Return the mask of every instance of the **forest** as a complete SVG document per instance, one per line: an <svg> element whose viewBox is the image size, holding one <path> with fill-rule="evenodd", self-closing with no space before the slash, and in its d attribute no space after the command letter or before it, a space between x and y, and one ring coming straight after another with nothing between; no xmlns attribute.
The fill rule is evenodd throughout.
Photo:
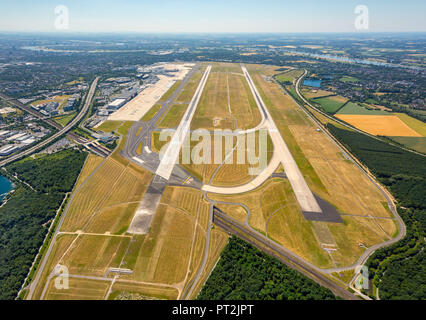
<svg viewBox="0 0 426 320"><path fill-rule="evenodd" d="M288 267L276 259L267 255L251 245L232 235L227 246L222 253L219 261L197 298L199 300L332 300L336 299L333 293L326 288L322 287L300 273Z"/></svg>
<svg viewBox="0 0 426 320"><path fill-rule="evenodd" d="M356 132L338 128L329 123L327 126L331 133L343 143L359 160L369 168L372 172L392 193L397 200L398 212L407 227L407 233L405 238L395 244L377 251L367 260L367 265L375 286L379 288L380 299L426 299L426 255L424 251L425 243L424 239L426 228L426 162L424 157L395 147L386 143Z"/></svg>
<svg viewBox="0 0 426 320"><path fill-rule="evenodd" d="M49 227L67 192L71 191L79 174L88 153L73 149L69 149L50 155L44 155L35 159L30 158L11 164L6 167L7 176L13 181L16 186L14 191L0 208L0 300L7 300L15 299L49 228Z"/></svg>

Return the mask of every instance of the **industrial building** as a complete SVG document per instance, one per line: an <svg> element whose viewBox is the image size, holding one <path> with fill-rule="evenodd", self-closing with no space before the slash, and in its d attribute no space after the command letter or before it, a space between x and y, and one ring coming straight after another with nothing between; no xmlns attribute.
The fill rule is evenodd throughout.
<svg viewBox="0 0 426 320"><path fill-rule="evenodd" d="M7 156L15 152L16 152L22 148L22 146L18 145L8 144L10 145L6 145L0 148L0 156Z"/></svg>
<svg viewBox="0 0 426 320"><path fill-rule="evenodd" d="M117 110L120 108L127 102L126 99L119 98L121 99L116 99L112 102L109 105L108 103L107 109L110 110L116 111Z"/></svg>

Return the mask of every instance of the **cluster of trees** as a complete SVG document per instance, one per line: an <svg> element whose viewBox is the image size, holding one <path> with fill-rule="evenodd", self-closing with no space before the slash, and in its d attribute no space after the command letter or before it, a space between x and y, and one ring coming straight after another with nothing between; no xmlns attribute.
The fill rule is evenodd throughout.
<svg viewBox="0 0 426 320"><path fill-rule="evenodd" d="M50 224L62 202L66 193L72 190L87 154L78 150L68 149L55 154L44 156L38 159L28 159L9 165L6 169L11 180L17 174L22 183L14 179L16 187L15 191L0 209L0 300L15 299L22 284L43 241Z"/></svg>
<svg viewBox="0 0 426 320"><path fill-rule="evenodd" d="M259 250L240 239L233 236L222 253L220 260L196 299L203 300L317 300L331 300L336 298L332 292L316 283L298 272L289 268L276 259L265 254Z"/></svg>
<svg viewBox="0 0 426 320"><path fill-rule="evenodd" d="M393 245L377 251L368 259L369 274L373 277L374 284L380 289L380 299L426 299L426 284L425 243L424 238L426 234L426 161L422 156L403 150L354 131L344 130L328 124L328 129L362 162L368 167L383 184L387 186L398 201L398 212L407 227L407 233L404 239Z"/></svg>
<svg viewBox="0 0 426 320"><path fill-rule="evenodd" d="M41 157L35 160L28 158L10 165L7 170L18 176L20 180L27 182L40 193L67 192L71 190L75 181L75 172L79 172L87 154L74 149L67 149L58 153Z"/></svg>

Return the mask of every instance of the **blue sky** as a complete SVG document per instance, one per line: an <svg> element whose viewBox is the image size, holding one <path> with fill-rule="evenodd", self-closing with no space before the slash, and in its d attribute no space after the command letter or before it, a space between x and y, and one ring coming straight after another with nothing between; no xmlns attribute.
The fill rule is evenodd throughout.
<svg viewBox="0 0 426 320"><path fill-rule="evenodd" d="M354 22L356 17L354 10L357 5L366 5L369 10L369 32L416 31L426 31L426 1L418 0L272 0L119 0L38 0L0 0L0 31L55 31L55 6L64 5L69 9L69 32L239 32L355 32Z"/></svg>

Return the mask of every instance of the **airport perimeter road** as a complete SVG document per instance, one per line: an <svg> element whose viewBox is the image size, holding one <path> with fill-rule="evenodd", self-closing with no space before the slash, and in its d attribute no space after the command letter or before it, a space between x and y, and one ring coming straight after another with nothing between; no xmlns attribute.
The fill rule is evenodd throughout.
<svg viewBox="0 0 426 320"><path fill-rule="evenodd" d="M216 208L213 209L213 223L226 231L239 237L263 251L267 254L273 256L291 268L295 269L316 282L332 291L334 294L347 300L361 300L359 297L349 292L335 283L331 280L305 263L303 260L299 259L293 255L289 254L273 242L266 238L262 235L246 227L240 223L234 220Z"/></svg>
<svg viewBox="0 0 426 320"><path fill-rule="evenodd" d="M59 137L65 134L73 128L86 114L89 108L95 92L99 78L98 76L93 82L91 86L84 105L79 114L68 124L63 128L59 126L60 130L56 133L50 137L42 141L38 144L33 147L15 155L8 158L0 162L0 167L7 165L9 163L31 154L41 148L47 145ZM70 137L73 138L74 134ZM51 121L49 120L49 125Z"/></svg>
<svg viewBox="0 0 426 320"><path fill-rule="evenodd" d="M104 159L76 189L72 191L71 195L64 210L62 214L59 218L58 224L49 243L45 252L41 257L40 263L35 271L33 280L29 283L28 288L29 290L27 295L26 300L32 300L36 288L41 278L41 276L49 258L57 239L58 235L60 235L60 230L65 219L67 215L69 209L75 197L78 193L96 173L103 166L107 159ZM76 181L81 177L82 172L81 171ZM47 239L43 240L47 242Z"/></svg>
<svg viewBox="0 0 426 320"><path fill-rule="evenodd" d="M184 142L185 138L189 131L191 122L195 112L212 67L213 66L209 65L206 70L195 93L183 118L172 138L168 147L157 169L156 174L157 175L167 180L169 180L174 167L177 162L183 142Z"/></svg>
<svg viewBox="0 0 426 320"><path fill-rule="evenodd" d="M374 245L366 249L359 259L352 266L337 268L326 269L327 273L337 272L341 272L354 269L356 267L364 265L370 256L377 250L391 245L403 239L406 234L406 227L404 222L397 212L395 205L392 199L392 196L387 189L380 185L380 184L376 179L361 163L357 158L346 149L346 147L341 144L313 114L302 105L297 100L293 99L298 106L304 111L313 122L317 124L330 139L334 143L335 143L342 152L348 156L348 157L361 171L377 188L383 195L386 199L388 206L396 220L399 227L399 232L396 237L382 243ZM326 116L334 121L337 121L318 110L310 104L300 92L300 88L301 82L307 74L307 69L304 73L298 80L295 86L296 92L300 99L304 101L308 105L315 110ZM365 134L364 132L358 130L360 133ZM352 129L354 128L344 125L347 127Z"/></svg>

